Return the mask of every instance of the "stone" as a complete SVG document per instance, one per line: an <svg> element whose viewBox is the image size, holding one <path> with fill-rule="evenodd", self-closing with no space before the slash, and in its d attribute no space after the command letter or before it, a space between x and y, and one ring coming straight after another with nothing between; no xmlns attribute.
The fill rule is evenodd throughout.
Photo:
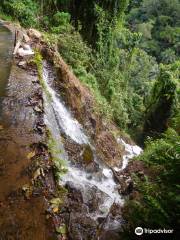
<svg viewBox="0 0 180 240"><path fill-rule="evenodd" d="M22 57L30 55L34 55L34 51L31 50L33 49L26 50L21 47L17 50L17 54Z"/></svg>
<svg viewBox="0 0 180 240"><path fill-rule="evenodd" d="M78 189L76 187L73 182L69 181L67 182L66 183L66 188L68 191L70 196L71 195L72 195L73 201L79 202L81 205L83 202L83 197L81 191Z"/></svg>
<svg viewBox="0 0 180 240"><path fill-rule="evenodd" d="M122 180L121 185L119 191L122 195L128 195L132 193L134 186L133 181L130 179L127 180L123 182Z"/></svg>
<svg viewBox="0 0 180 240"><path fill-rule="evenodd" d="M85 164L89 164L89 163L93 162L94 158L93 156L93 152L90 146L88 145L85 146L82 156L83 154L83 161Z"/></svg>
<svg viewBox="0 0 180 240"><path fill-rule="evenodd" d="M69 230L70 239L76 240L85 239L95 239L96 235L96 231L97 225L96 221L91 218L87 216L82 213L75 212L71 212L69 220Z"/></svg>
<svg viewBox="0 0 180 240"><path fill-rule="evenodd" d="M23 68L26 67L26 63L27 65L26 61L20 61L18 64L18 66L23 67Z"/></svg>
<svg viewBox="0 0 180 240"><path fill-rule="evenodd" d="M31 40L30 39L28 35L27 34L23 34L23 41L27 43Z"/></svg>
<svg viewBox="0 0 180 240"><path fill-rule="evenodd" d="M36 112L41 113L42 111L42 109L37 106L35 106L34 109Z"/></svg>
<svg viewBox="0 0 180 240"><path fill-rule="evenodd" d="M92 162L85 167L87 168L85 168L88 173L94 173L99 172L100 168L98 163L94 161Z"/></svg>
<svg viewBox="0 0 180 240"><path fill-rule="evenodd" d="M30 45L26 44L21 44L24 50L31 50L31 49Z"/></svg>
<svg viewBox="0 0 180 240"><path fill-rule="evenodd" d="M28 36L32 38L40 39L42 35L40 32L35 29L31 28L28 30Z"/></svg>

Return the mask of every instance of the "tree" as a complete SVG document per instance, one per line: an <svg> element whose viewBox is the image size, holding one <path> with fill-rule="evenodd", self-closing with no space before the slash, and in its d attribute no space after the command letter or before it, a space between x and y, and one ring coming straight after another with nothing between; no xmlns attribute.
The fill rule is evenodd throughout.
<svg viewBox="0 0 180 240"><path fill-rule="evenodd" d="M180 28L179 30L180 2L177 0L143 0L139 6L132 8L127 16L127 20L132 31L140 31L143 35L141 43L141 47L150 54L156 57L159 62L167 63L165 58L160 54L167 49L172 49L177 57L178 56L179 48L179 34Z"/></svg>
<svg viewBox="0 0 180 240"><path fill-rule="evenodd" d="M172 115L173 108L177 97L178 86L177 73L179 69L178 70L179 63L167 66L165 66L161 65L160 73L158 78L154 85L150 99L149 103L147 106L144 127L144 139L148 136L156 137L157 136L168 128L168 122L170 118Z"/></svg>

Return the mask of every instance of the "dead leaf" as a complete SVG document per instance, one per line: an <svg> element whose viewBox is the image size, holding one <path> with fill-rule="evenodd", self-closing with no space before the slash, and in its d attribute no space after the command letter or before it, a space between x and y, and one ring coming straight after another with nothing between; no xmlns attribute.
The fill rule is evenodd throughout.
<svg viewBox="0 0 180 240"><path fill-rule="evenodd" d="M40 176L41 174L41 169L39 168L34 172L33 177L34 180Z"/></svg>
<svg viewBox="0 0 180 240"><path fill-rule="evenodd" d="M54 213L56 213L60 210L59 209L58 207L54 207L53 210Z"/></svg>
<svg viewBox="0 0 180 240"><path fill-rule="evenodd" d="M32 186L28 185L30 184L25 184L22 188L23 191L27 199L29 199L32 194L33 190Z"/></svg>
<svg viewBox="0 0 180 240"><path fill-rule="evenodd" d="M63 203L61 199L59 198L54 198L50 200L50 202L53 212L56 213L59 211L59 206Z"/></svg>
<svg viewBox="0 0 180 240"><path fill-rule="evenodd" d="M0 130L3 130L4 128L1 124L0 126Z"/></svg>
<svg viewBox="0 0 180 240"><path fill-rule="evenodd" d="M63 201L59 198L54 198L50 200L50 203L53 205L58 205L63 203Z"/></svg>
<svg viewBox="0 0 180 240"><path fill-rule="evenodd" d="M34 109L36 112L41 113L42 111L42 109L40 107L36 106L35 105Z"/></svg>
<svg viewBox="0 0 180 240"><path fill-rule="evenodd" d="M29 159L33 158L36 154L34 150L33 152L28 153L27 158Z"/></svg>
<svg viewBox="0 0 180 240"><path fill-rule="evenodd" d="M67 231L66 229L66 225L65 224L61 225L61 226L56 228L56 231L61 234L64 235L66 235Z"/></svg>
<svg viewBox="0 0 180 240"><path fill-rule="evenodd" d="M44 170L43 168L40 168L41 174L44 178L45 175Z"/></svg>

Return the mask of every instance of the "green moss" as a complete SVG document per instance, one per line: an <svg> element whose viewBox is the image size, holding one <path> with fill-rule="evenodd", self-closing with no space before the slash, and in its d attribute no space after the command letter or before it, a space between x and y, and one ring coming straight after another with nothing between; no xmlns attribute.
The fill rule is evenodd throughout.
<svg viewBox="0 0 180 240"><path fill-rule="evenodd" d="M53 100L52 99L52 97L49 91L48 90L43 78L43 60L42 56L39 51L36 50L35 53L33 61L33 63L35 63L37 68L39 80L42 87L45 93L48 100L49 101Z"/></svg>
<svg viewBox="0 0 180 240"><path fill-rule="evenodd" d="M52 135L49 129L48 131L47 129L48 145L49 153L51 154L52 160L54 163L55 175L58 179L61 178L61 175L66 173L67 172L67 168L66 164L67 165L65 160L60 158L59 156L61 152L58 148L57 144Z"/></svg>
<svg viewBox="0 0 180 240"><path fill-rule="evenodd" d="M88 164L92 162L94 158L93 157L93 152L90 146L88 145L86 146L85 147L83 153L83 162L84 160L85 164Z"/></svg>

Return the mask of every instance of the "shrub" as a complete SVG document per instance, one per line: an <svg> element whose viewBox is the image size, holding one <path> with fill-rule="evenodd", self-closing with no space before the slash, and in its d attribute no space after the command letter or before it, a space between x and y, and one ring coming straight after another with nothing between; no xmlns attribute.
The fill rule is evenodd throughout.
<svg viewBox="0 0 180 240"><path fill-rule="evenodd" d="M61 12L58 11L58 12L53 15L53 18L51 24L54 27L51 27L52 34L53 33L57 34L61 33L68 32L72 29L72 26L70 24L70 18L71 18L69 13Z"/></svg>
<svg viewBox="0 0 180 240"><path fill-rule="evenodd" d="M31 0L8 0L10 1L5 1L3 7L4 5L4 9L5 13L12 15L14 18L19 20L23 26L27 27L34 26L32 27L36 26L37 22L38 5L35 2Z"/></svg>

